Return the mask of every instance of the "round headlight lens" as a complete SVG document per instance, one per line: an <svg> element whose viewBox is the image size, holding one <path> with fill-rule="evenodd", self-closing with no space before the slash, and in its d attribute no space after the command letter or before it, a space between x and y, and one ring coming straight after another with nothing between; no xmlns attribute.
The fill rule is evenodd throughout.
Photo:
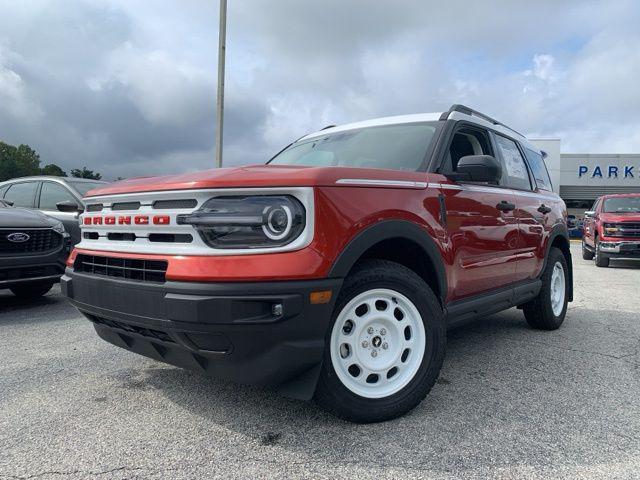
<svg viewBox="0 0 640 480"><path fill-rule="evenodd" d="M280 206L270 207L265 208L264 217L262 228L265 235L272 240L279 240L287 236L291 229L293 221L293 217L290 208L284 204Z"/></svg>

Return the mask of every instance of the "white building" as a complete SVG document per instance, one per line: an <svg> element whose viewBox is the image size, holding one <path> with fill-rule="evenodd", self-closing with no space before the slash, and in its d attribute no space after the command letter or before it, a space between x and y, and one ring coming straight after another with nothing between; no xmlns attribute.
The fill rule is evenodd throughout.
<svg viewBox="0 0 640 480"><path fill-rule="evenodd" d="M561 139L530 139L533 143L548 154L546 162L555 191L564 199L571 214L579 218L583 217L584 211L589 209L596 198L604 194L625 193L640 193L640 154L573 154L561 153Z"/></svg>

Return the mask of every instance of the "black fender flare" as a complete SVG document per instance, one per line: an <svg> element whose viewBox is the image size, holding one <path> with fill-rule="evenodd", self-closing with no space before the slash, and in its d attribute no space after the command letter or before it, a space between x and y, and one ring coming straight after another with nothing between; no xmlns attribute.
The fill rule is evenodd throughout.
<svg viewBox="0 0 640 480"><path fill-rule="evenodd" d="M567 225L563 223L559 223L554 225L549 236L546 247L544 263L540 275L544 272L547 266L547 263L550 250L555 240L559 237L563 238L566 242L567 246L567 252L564 252L566 257L569 276L568 300L569 302L573 301L573 276L572 259L570 249L570 238Z"/></svg>
<svg viewBox="0 0 640 480"><path fill-rule="evenodd" d="M430 262L434 269L439 292L433 292L438 294L440 301L443 306L447 292L447 283L446 274L441 252L433 239L426 230L415 223L405 220L385 220L366 228L353 237L334 262L328 276L332 278L344 278L365 252L369 249L382 241L394 239L403 239L411 241L420 247Z"/></svg>

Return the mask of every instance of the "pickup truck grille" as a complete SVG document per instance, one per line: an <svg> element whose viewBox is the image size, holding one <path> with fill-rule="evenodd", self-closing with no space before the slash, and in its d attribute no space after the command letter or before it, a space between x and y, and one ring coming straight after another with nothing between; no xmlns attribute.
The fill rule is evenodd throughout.
<svg viewBox="0 0 640 480"><path fill-rule="evenodd" d="M61 247L62 243L62 236L58 233L51 229L26 229L2 228L0 231L0 255L32 255L46 253L54 251ZM13 234L27 234L28 240L18 242L9 240Z"/></svg>
<svg viewBox="0 0 640 480"><path fill-rule="evenodd" d="M640 223L625 222L627 223L618 223L611 225L619 229L615 234L608 234L608 236L630 238L640 238Z"/></svg>
<svg viewBox="0 0 640 480"><path fill-rule="evenodd" d="M168 262L163 260L153 260L124 258L78 254L74 263L74 271L82 273L139 281L161 283L165 282L165 278Z"/></svg>

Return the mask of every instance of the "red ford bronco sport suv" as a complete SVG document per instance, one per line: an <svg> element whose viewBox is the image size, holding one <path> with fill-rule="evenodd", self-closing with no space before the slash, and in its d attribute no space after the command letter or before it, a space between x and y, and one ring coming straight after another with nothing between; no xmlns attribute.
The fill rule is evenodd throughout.
<svg viewBox="0 0 640 480"><path fill-rule="evenodd" d="M264 165L222 169L174 176L126 180L89 192L82 220L82 240L70 257L62 284L65 295L92 322L99 337L123 348L158 360L238 382L275 387L292 397L315 400L328 411L357 423L391 419L413 409L433 387L444 360L447 326L517 306L522 309L530 326L550 331L562 325L572 293L572 274L565 204L552 190L542 153L521 135L498 122L464 106L455 105L445 113L389 117L325 129L296 140Z"/></svg>
<svg viewBox="0 0 640 480"><path fill-rule="evenodd" d="M619 194L603 196L597 199L592 210L585 212L584 232L582 246L582 258L589 261L595 257L595 264L599 267L607 267L611 258L640 258L640 194Z"/></svg>

